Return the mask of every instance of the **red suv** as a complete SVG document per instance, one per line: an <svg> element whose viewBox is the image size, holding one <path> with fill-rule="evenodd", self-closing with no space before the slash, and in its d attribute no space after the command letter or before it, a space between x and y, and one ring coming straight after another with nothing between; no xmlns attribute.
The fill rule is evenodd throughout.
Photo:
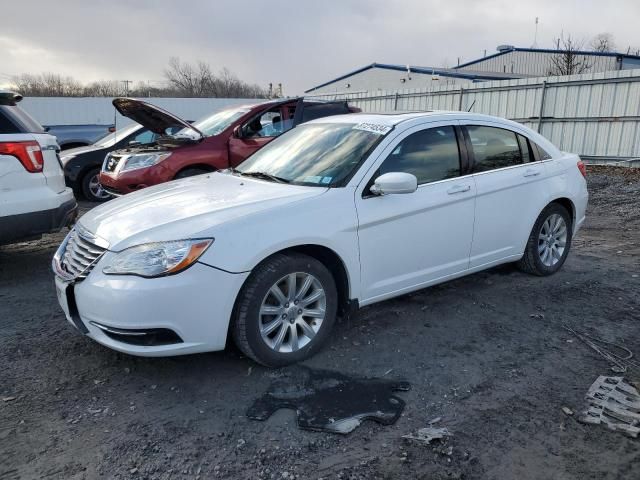
<svg viewBox="0 0 640 480"><path fill-rule="evenodd" d="M154 143L142 145L132 143L129 147L109 153L105 158L99 178L100 183L107 192L116 195L122 195L149 186L181 178L236 166L257 150L279 135L303 122L322 117L361 111L343 102L326 102L305 100L301 98L282 99L251 105L228 108L191 124L153 105L139 100L127 98L117 98L112 103L121 114L130 118L159 135Z"/></svg>

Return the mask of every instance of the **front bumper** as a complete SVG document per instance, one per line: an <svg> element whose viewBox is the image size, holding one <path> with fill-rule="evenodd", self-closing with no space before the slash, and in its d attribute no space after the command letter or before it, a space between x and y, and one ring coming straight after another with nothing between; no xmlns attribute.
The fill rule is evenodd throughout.
<svg viewBox="0 0 640 480"><path fill-rule="evenodd" d="M66 189L63 193L59 194L62 203L57 207L52 209L0 217L0 244L37 238L46 233L54 233L60 231L63 227L70 226L74 223L78 212L78 205L70 189Z"/></svg>
<svg viewBox="0 0 640 480"><path fill-rule="evenodd" d="M133 276L105 275L102 271L112 253L108 252L98 262L86 279L73 285L65 282L59 276L55 278L59 302L69 322L80 331L100 343L117 351L140 356L168 356L220 350L225 348L228 327L236 297L249 273L232 274L198 263L176 275L150 279ZM147 337L135 336L141 332Z"/></svg>
<svg viewBox="0 0 640 480"><path fill-rule="evenodd" d="M122 171L110 172L101 169L100 178L100 183L106 191L116 196L123 195L147 187L173 180L174 172L168 168L166 162L161 162L150 167L120 172Z"/></svg>

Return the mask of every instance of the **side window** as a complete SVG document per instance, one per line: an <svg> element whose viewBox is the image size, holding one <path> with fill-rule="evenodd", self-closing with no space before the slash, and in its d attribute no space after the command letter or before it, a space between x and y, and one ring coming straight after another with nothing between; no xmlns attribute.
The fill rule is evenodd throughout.
<svg viewBox="0 0 640 480"><path fill-rule="evenodd" d="M523 163L519 144L515 132L500 128L481 126L467 126L475 160L474 165L474 172L482 172L506 167Z"/></svg>
<svg viewBox="0 0 640 480"><path fill-rule="evenodd" d="M134 136L134 137L131 141L140 143L141 144L145 144L152 143L155 139L155 134L149 130L144 129L140 132Z"/></svg>
<svg viewBox="0 0 640 480"><path fill-rule="evenodd" d="M280 107L277 107L261 114L260 116L255 117L243 126L243 137L248 138L274 137L278 136L290 128L282 120L282 116Z"/></svg>
<svg viewBox="0 0 640 480"><path fill-rule="evenodd" d="M410 173L416 176L419 184L424 184L458 176L460 175L460 157L454 126L446 126L427 129L414 133L402 140L394 150L385 160L381 166L379 172L381 174L392 172L403 172Z"/></svg>
<svg viewBox="0 0 640 480"><path fill-rule="evenodd" d="M523 163L527 163L535 161L535 158L532 151L527 138L519 134L517 134L518 141L520 148L522 156Z"/></svg>
<svg viewBox="0 0 640 480"><path fill-rule="evenodd" d="M552 158L551 155L547 153L544 149L535 143L534 142L530 142L532 147L536 149L538 154L538 160L548 160Z"/></svg>
<svg viewBox="0 0 640 480"><path fill-rule="evenodd" d="M304 122L319 118L335 115L349 113L348 109L347 109L345 104L334 103L331 104L305 105L302 116L302 122Z"/></svg>

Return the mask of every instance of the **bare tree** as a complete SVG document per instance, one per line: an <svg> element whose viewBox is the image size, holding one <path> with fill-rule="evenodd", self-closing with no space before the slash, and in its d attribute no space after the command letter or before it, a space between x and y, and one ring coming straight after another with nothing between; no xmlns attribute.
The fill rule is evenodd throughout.
<svg viewBox="0 0 640 480"><path fill-rule="evenodd" d="M222 69L217 76L213 73L208 63L200 61L194 66L188 63L181 62L179 58L174 57L169 60L169 65L165 72L165 76L171 89L177 92L182 96L193 97L219 97L262 98L266 96L264 89L256 85L247 84L226 68Z"/></svg>
<svg viewBox="0 0 640 480"><path fill-rule="evenodd" d="M96 81L91 83L87 85L83 88L83 96L104 97L112 97L122 95L123 91L121 82L114 80L104 80L102 81Z"/></svg>
<svg viewBox="0 0 640 480"><path fill-rule="evenodd" d="M64 77L58 74L47 73L37 75L29 74L23 74L12 78L12 85L14 89L27 96L82 96L83 86L77 81L70 77Z"/></svg>
<svg viewBox="0 0 640 480"><path fill-rule="evenodd" d="M558 53L553 55L550 59L550 67L548 71L548 75L556 76L578 74L586 72L590 70L592 66L584 55L580 54L583 43L575 40L569 35L565 38L563 33L559 38L555 39Z"/></svg>
<svg viewBox="0 0 640 480"><path fill-rule="evenodd" d="M613 35L607 32L603 32L598 34L592 39L590 44L593 50L597 52L611 52L615 50L615 44Z"/></svg>

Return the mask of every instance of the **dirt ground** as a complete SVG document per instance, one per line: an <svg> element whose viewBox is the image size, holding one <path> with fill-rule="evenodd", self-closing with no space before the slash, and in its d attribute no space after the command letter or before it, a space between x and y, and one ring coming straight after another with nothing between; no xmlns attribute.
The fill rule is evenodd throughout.
<svg viewBox="0 0 640 480"><path fill-rule="evenodd" d="M67 323L56 302L50 260L63 234L53 235L36 242L0 247L0 478L125 479L239 478L244 479L340 478L345 479L636 479L640 477L640 441L599 426L582 424L562 411L563 406L580 413L587 389L598 376L611 374L608 363L562 328L563 324L640 351L640 170L589 168L591 199L587 224L574 240L573 249L562 271L549 278L536 278L504 266L363 309L356 317L337 325L329 346L304 365L355 375L407 379L413 389L396 394L407 402L402 418L389 427L367 421L348 436L299 430L292 410L281 410L264 423L248 419L244 413L280 373L253 364L230 345L225 352L164 359L137 358L113 352L76 333ZM453 436L427 446L401 438L423 427L436 416ZM640 381L640 370L626 373L630 381Z"/></svg>

